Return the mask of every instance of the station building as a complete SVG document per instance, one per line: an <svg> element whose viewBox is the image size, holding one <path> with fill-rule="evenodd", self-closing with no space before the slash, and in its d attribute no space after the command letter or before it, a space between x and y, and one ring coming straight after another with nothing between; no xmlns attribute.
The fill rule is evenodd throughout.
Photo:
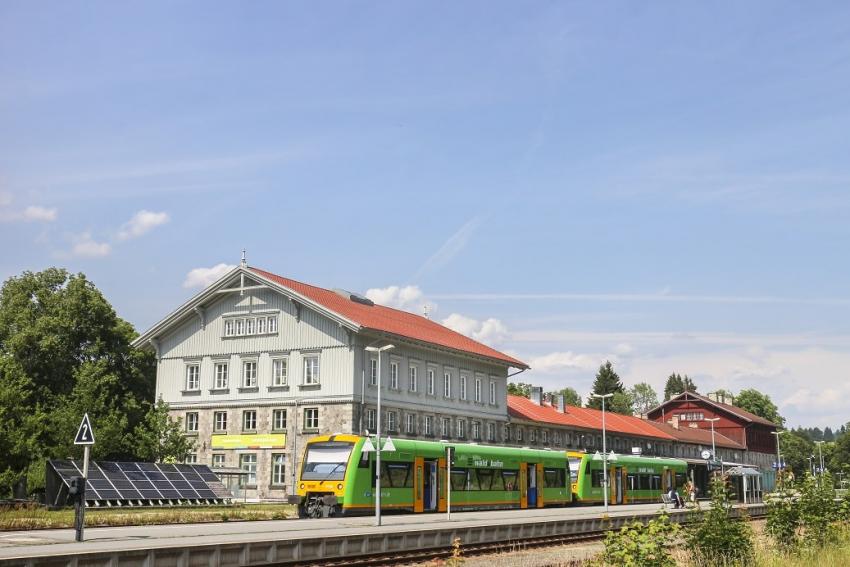
<svg viewBox="0 0 850 567"><path fill-rule="evenodd" d="M397 436L501 443L507 416L507 380L510 369L525 370L527 364L418 315L374 304L366 298L343 290L316 287L251 267L244 262L162 319L133 342L136 347L154 350L157 360L156 396L169 404L172 416L182 418L187 434L195 438L197 451L188 459L220 469L237 467L248 473L243 480L246 498L277 499L293 493L298 459L306 441L317 434L373 432L377 424L378 358L367 347L394 345L381 355L382 432Z"/></svg>

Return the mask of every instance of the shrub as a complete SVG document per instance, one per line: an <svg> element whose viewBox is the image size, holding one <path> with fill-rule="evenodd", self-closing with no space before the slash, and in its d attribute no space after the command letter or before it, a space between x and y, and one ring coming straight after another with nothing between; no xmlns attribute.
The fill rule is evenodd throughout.
<svg viewBox="0 0 850 567"><path fill-rule="evenodd" d="M839 508L834 501L834 491L831 476L826 474L818 478L807 475L802 484L799 502L799 510L800 524L802 528L802 544L813 551L837 540L837 528L834 522L839 519Z"/></svg>
<svg viewBox="0 0 850 567"><path fill-rule="evenodd" d="M765 502L768 506L768 512L765 529L766 533L773 539L782 551L791 551L797 548L799 542L798 537L798 531L800 523L800 517L799 492L790 487L787 484L765 498Z"/></svg>
<svg viewBox="0 0 850 567"><path fill-rule="evenodd" d="M711 483L711 508L706 512L693 512L698 515L697 523L688 530L687 539L692 553L696 562L701 565L717 565L726 566L751 564L754 554L754 548L752 530L747 522L737 520L731 515L733 505L725 477L715 477Z"/></svg>
<svg viewBox="0 0 850 567"><path fill-rule="evenodd" d="M669 516L664 514L646 524L635 522L625 525L618 531L608 531L604 542L605 551L600 559L604 565L628 567L674 567L676 563L668 552L679 533L680 525L670 522Z"/></svg>

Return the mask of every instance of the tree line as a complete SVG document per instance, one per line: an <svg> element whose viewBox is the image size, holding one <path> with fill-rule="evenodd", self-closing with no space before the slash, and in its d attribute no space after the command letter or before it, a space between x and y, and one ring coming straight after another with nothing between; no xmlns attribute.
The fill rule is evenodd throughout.
<svg viewBox="0 0 850 567"><path fill-rule="evenodd" d="M92 448L92 459L153 461L169 459L182 460L194 445L183 433L180 421L170 419L167 404L154 402L156 362L152 353L131 347L132 340L138 336L131 324L120 318L95 285L82 274L71 274L62 269L52 268L39 272L27 272L7 280L0 290L0 448L0 497L23 497L44 488L46 459L81 457L83 448L73 445L74 436L84 413L90 414L97 442Z"/></svg>

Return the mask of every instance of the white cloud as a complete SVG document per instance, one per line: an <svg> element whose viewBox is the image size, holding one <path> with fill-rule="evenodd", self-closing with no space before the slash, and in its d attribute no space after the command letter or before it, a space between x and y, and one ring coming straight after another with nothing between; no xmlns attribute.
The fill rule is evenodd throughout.
<svg viewBox="0 0 850 567"><path fill-rule="evenodd" d="M420 312L424 304L426 303L424 294L418 286L411 285L402 287L398 286L390 286L383 288L370 288L365 294L367 298L380 305L416 312ZM433 305L429 305L430 310L433 311Z"/></svg>
<svg viewBox="0 0 850 567"><path fill-rule="evenodd" d="M443 325L475 340L487 344L498 344L505 341L509 336L508 328L499 319L491 318L481 321L455 313L451 313L447 318L442 321Z"/></svg>
<svg viewBox="0 0 850 567"><path fill-rule="evenodd" d="M107 256L111 253L111 248L110 244L104 242L102 243L96 242L92 237L89 231L73 237L73 245L71 251L71 255L78 257L89 258L95 258Z"/></svg>
<svg viewBox="0 0 850 567"><path fill-rule="evenodd" d="M19 221L26 222L51 222L57 219L58 213L57 208L49 208L38 206L28 206L22 210L8 210L0 211L0 221L5 222L15 222ZM7 198L6 202L1 200L4 198L0 194L0 206L11 202L11 198Z"/></svg>
<svg viewBox="0 0 850 567"><path fill-rule="evenodd" d="M600 355L579 354L569 351L563 352L555 352L541 356L531 358L529 364L534 372L547 373L554 373L572 370L577 370L592 371L598 368L605 360L611 358Z"/></svg>
<svg viewBox="0 0 850 567"><path fill-rule="evenodd" d="M223 263L220 263L209 268L196 268L189 271L183 283L184 288L206 287L214 282L228 272L237 266Z"/></svg>
<svg viewBox="0 0 850 567"><path fill-rule="evenodd" d="M141 236L156 227L169 222L170 218L167 212L155 212L144 210L140 210L126 223L122 227L118 234L118 240L125 240Z"/></svg>

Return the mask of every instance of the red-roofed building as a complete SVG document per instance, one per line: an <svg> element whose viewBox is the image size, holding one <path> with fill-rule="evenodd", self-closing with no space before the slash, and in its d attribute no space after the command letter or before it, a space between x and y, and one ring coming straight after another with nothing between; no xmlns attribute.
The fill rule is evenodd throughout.
<svg viewBox="0 0 850 567"><path fill-rule="evenodd" d="M248 266L245 261L162 319L135 340L136 347L153 349L157 357L156 395L169 403L172 415L182 419L188 435L196 439L196 452L188 458L220 467L240 467L250 473L247 481L248 497L277 498L291 492L304 440L319 433L357 433L376 430L378 382L382 390L382 431L395 436L499 443L507 418L506 380L510 369L526 370L527 364L419 315L379 305L364 297L343 290L321 288ZM378 355L365 349L392 344L394 348L382 354L379 367Z"/></svg>

